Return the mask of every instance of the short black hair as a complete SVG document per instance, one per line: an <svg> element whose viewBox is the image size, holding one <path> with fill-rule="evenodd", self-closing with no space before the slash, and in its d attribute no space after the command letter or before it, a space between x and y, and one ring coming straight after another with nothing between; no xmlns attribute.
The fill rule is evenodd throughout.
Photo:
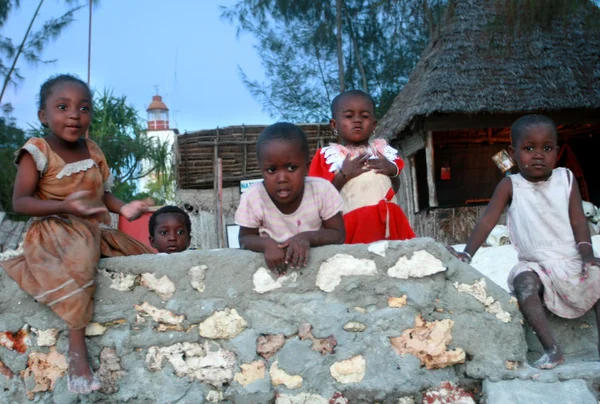
<svg viewBox="0 0 600 404"><path fill-rule="evenodd" d="M68 82L80 84L82 86L86 89L89 95L90 102L92 102L92 93L87 83L82 80L75 75L67 74L59 74L61 75L52 76L41 85L39 94L38 99L38 110L43 110L46 100L52 92L53 89L56 85Z"/></svg>
<svg viewBox="0 0 600 404"><path fill-rule="evenodd" d="M375 111L375 103L372 97L367 93L363 91L359 90L348 90L341 93L336 96L333 100L331 104L331 113L333 118L335 119L339 106L342 100L348 97L355 96L362 97L366 99L370 102L372 106L372 111L374 115Z"/></svg>
<svg viewBox="0 0 600 404"><path fill-rule="evenodd" d="M515 146L519 143L521 139L530 127L535 126L546 126L550 128L553 132L555 139L558 139L557 127L554 121L550 118L544 115L536 114L529 114L531 115L526 115L516 120L511 127L510 133L511 139L511 143Z"/></svg>
<svg viewBox="0 0 600 404"><path fill-rule="evenodd" d="M186 228L189 234L191 234L191 221L189 215L182 209L176 206L172 205L168 205L159 209L153 213L149 220L149 235L154 238L154 232L156 225L157 218L162 214L181 214L184 218Z"/></svg>
<svg viewBox="0 0 600 404"><path fill-rule="evenodd" d="M278 141L295 142L299 143L301 150L305 157L307 162L309 161L309 147L308 140L304 132L297 126L291 123L285 122L279 122L266 127L266 128L262 131L257 140L256 144L257 160L261 161L261 153L265 145L273 141Z"/></svg>

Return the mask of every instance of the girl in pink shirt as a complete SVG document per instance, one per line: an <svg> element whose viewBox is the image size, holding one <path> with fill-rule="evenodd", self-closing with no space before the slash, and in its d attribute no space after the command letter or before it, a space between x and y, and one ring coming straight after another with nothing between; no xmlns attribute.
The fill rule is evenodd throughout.
<svg viewBox="0 0 600 404"><path fill-rule="evenodd" d="M241 248L264 253L267 266L281 275L285 273L288 267L294 268L307 265L310 247L344 243L345 232L342 214L343 202L339 194L330 182L319 178L307 177L309 158L309 148L306 136L300 128L290 123L277 123L266 127L257 140L257 160L264 181L254 185L243 194L234 221L240 226L239 239Z"/></svg>

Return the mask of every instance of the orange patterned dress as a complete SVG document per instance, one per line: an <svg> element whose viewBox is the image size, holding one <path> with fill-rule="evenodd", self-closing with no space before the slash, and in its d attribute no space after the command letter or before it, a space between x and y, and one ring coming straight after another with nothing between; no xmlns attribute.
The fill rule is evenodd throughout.
<svg viewBox="0 0 600 404"><path fill-rule="evenodd" d="M100 256L111 257L152 253L142 243L116 230L100 228L102 223L108 223L109 217L80 218L69 214L61 214L34 219L23 241L24 254L0 263L5 272L19 284L21 288L39 302L48 306L65 321L70 329L83 329L91 320L93 312L94 280ZM24 153L31 153L40 176L35 196L43 200L63 200L74 192L87 190L100 200L112 185L112 179L103 153L95 142L86 140L90 158L76 162L66 164L42 138L31 138L16 154L16 165Z"/></svg>

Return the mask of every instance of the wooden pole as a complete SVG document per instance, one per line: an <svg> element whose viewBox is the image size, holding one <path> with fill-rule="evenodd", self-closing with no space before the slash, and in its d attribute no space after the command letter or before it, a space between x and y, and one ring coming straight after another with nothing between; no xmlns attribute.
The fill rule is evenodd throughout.
<svg viewBox="0 0 600 404"><path fill-rule="evenodd" d="M87 72L87 83L89 89L91 80L91 60L92 26L92 0L89 0L89 13L88 36L88 49ZM86 138L89 138L89 129L85 133Z"/></svg>
<svg viewBox="0 0 600 404"><path fill-rule="evenodd" d="M242 175L246 176L247 172L247 150L248 146L246 142L246 129L245 125L242 125L242 141L244 142L243 147L243 152L242 171Z"/></svg>
<svg viewBox="0 0 600 404"><path fill-rule="evenodd" d="M435 165L434 161L433 138L432 131L427 131L426 140L426 153L427 175L427 179L429 198L429 207L437 207L438 203L435 185Z"/></svg>
<svg viewBox="0 0 600 404"><path fill-rule="evenodd" d="M224 220L223 215L223 192L222 169L222 159L218 157L218 179L219 177L218 186L218 221L217 225L218 237L219 238L218 242L219 248L223 248L225 244L224 245L223 230L224 226L223 224Z"/></svg>
<svg viewBox="0 0 600 404"><path fill-rule="evenodd" d="M412 191L413 199L413 207L412 212L419 212L420 208L419 207L419 202L418 185L417 178L416 161L414 156L410 156L411 174Z"/></svg>
<svg viewBox="0 0 600 404"><path fill-rule="evenodd" d="M217 247L221 249L220 222L219 195L219 184L220 180L219 169L219 159L218 155L219 145L219 140L220 132L218 126L216 129L216 135L214 141L213 149L214 153L213 160L213 188L214 192L215 212L215 222L217 243Z"/></svg>

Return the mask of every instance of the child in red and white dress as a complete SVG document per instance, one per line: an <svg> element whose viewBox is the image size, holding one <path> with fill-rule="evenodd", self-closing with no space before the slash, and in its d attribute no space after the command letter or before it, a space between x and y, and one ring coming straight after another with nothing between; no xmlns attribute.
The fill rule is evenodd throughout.
<svg viewBox="0 0 600 404"><path fill-rule="evenodd" d="M402 210L398 205L395 196L400 184L399 174L404 166L403 160L398 157L397 150L388 145L384 139L371 139L377 123L374 112L374 102L368 94L358 90L351 90L338 95L332 102L332 117L330 124L335 134L339 134L345 145L333 144L318 150L310 165L309 176L321 177L331 182L339 191L344 201L344 221L346 229L345 244L369 243L381 240L404 240L414 238L415 234Z"/></svg>

